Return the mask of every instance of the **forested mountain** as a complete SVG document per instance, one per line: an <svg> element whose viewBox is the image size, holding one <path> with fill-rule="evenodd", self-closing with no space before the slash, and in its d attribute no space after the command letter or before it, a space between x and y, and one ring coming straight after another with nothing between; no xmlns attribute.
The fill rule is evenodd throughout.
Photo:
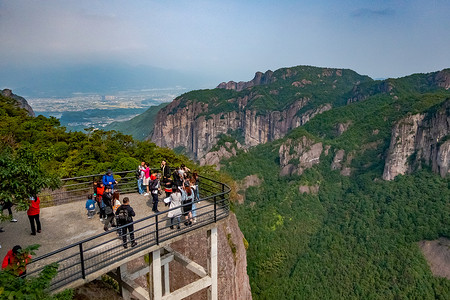
<svg viewBox="0 0 450 300"><path fill-rule="evenodd" d="M249 243L248 268L253 296L257 299L389 299L394 298L445 299L450 297L450 280L433 276L418 245L418 241L450 236L449 176L450 158L450 70L377 81L349 70L329 69L301 66L256 74L252 81L245 83L221 83L217 89L189 92L179 97L159 112L151 139L157 144L172 147L183 147L198 159L214 154L222 169L240 183L241 202L235 206L240 226Z"/></svg>
<svg viewBox="0 0 450 300"><path fill-rule="evenodd" d="M157 113L163 108L170 103L163 103L156 106L152 106L148 108L145 112L127 121L117 122L113 122L104 127L105 130L115 130L120 132L124 134L130 135L134 138L138 140L143 140L151 134Z"/></svg>

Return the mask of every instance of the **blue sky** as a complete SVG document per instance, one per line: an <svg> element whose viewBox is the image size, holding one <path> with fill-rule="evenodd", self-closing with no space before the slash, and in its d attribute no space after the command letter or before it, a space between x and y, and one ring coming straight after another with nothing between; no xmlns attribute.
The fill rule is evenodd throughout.
<svg viewBox="0 0 450 300"><path fill-rule="evenodd" d="M39 1L25 0L0 0L0 67L5 68L12 65L54 65L72 63L93 63L103 61L152 66L189 72L201 72L221 81L236 80L250 80L255 72L297 65L349 68L374 78L385 77L398 77L414 73L435 71L450 67L450 0L396 0L288 1L200 1L194 0L184 1L80 0L74 1L52 0Z"/></svg>

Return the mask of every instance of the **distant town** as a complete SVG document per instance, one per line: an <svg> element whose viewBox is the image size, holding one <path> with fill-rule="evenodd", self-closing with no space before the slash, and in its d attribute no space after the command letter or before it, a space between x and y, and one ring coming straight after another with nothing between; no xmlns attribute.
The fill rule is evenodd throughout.
<svg viewBox="0 0 450 300"><path fill-rule="evenodd" d="M82 130L90 127L101 128L109 124L114 121L126 121L143 112L151 106L155 106L165 102L169 102L188 90L183 87L174 87L172 88L161 88L123 91L112 94L80 93L75 93L70 97L38 98L28 98L27 100L37 115L41 114L47 117L53 116L61 120L61 125L66 126L68 130ZM107 113L103 110L110 110Z"/></svg>

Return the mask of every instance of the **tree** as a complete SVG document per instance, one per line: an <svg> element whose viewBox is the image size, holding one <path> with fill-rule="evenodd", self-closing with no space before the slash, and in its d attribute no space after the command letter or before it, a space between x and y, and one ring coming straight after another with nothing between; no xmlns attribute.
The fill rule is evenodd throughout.
<svg viewBox="0 0 450 300"><path fill-rule="evenodd" d="M47 151L36 152L28 148L22 147L15 149L10 146L5 146L0 153L0 199L6 202L10 202L16 205L16 210L26 210L29 206L28 198L39 193L42 189L47 188L55 189L59 187L60 181L56 175L52 175L46 172L41 165L43 161L51 159L51 154Z"/></svg>

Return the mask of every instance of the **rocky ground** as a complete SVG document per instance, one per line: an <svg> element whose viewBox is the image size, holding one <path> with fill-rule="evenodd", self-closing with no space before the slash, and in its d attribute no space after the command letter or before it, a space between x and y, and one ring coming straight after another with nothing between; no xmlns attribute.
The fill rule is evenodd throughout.
<svg viewBox="0 0 450 300"><path fill-rule="evenodd" d="M450 280L450 239L444 238L442 237L437 240L429 241L423 241L419 242L419 246L421 249L425 257L432 272L434 276L444 277Z"/></svg>

